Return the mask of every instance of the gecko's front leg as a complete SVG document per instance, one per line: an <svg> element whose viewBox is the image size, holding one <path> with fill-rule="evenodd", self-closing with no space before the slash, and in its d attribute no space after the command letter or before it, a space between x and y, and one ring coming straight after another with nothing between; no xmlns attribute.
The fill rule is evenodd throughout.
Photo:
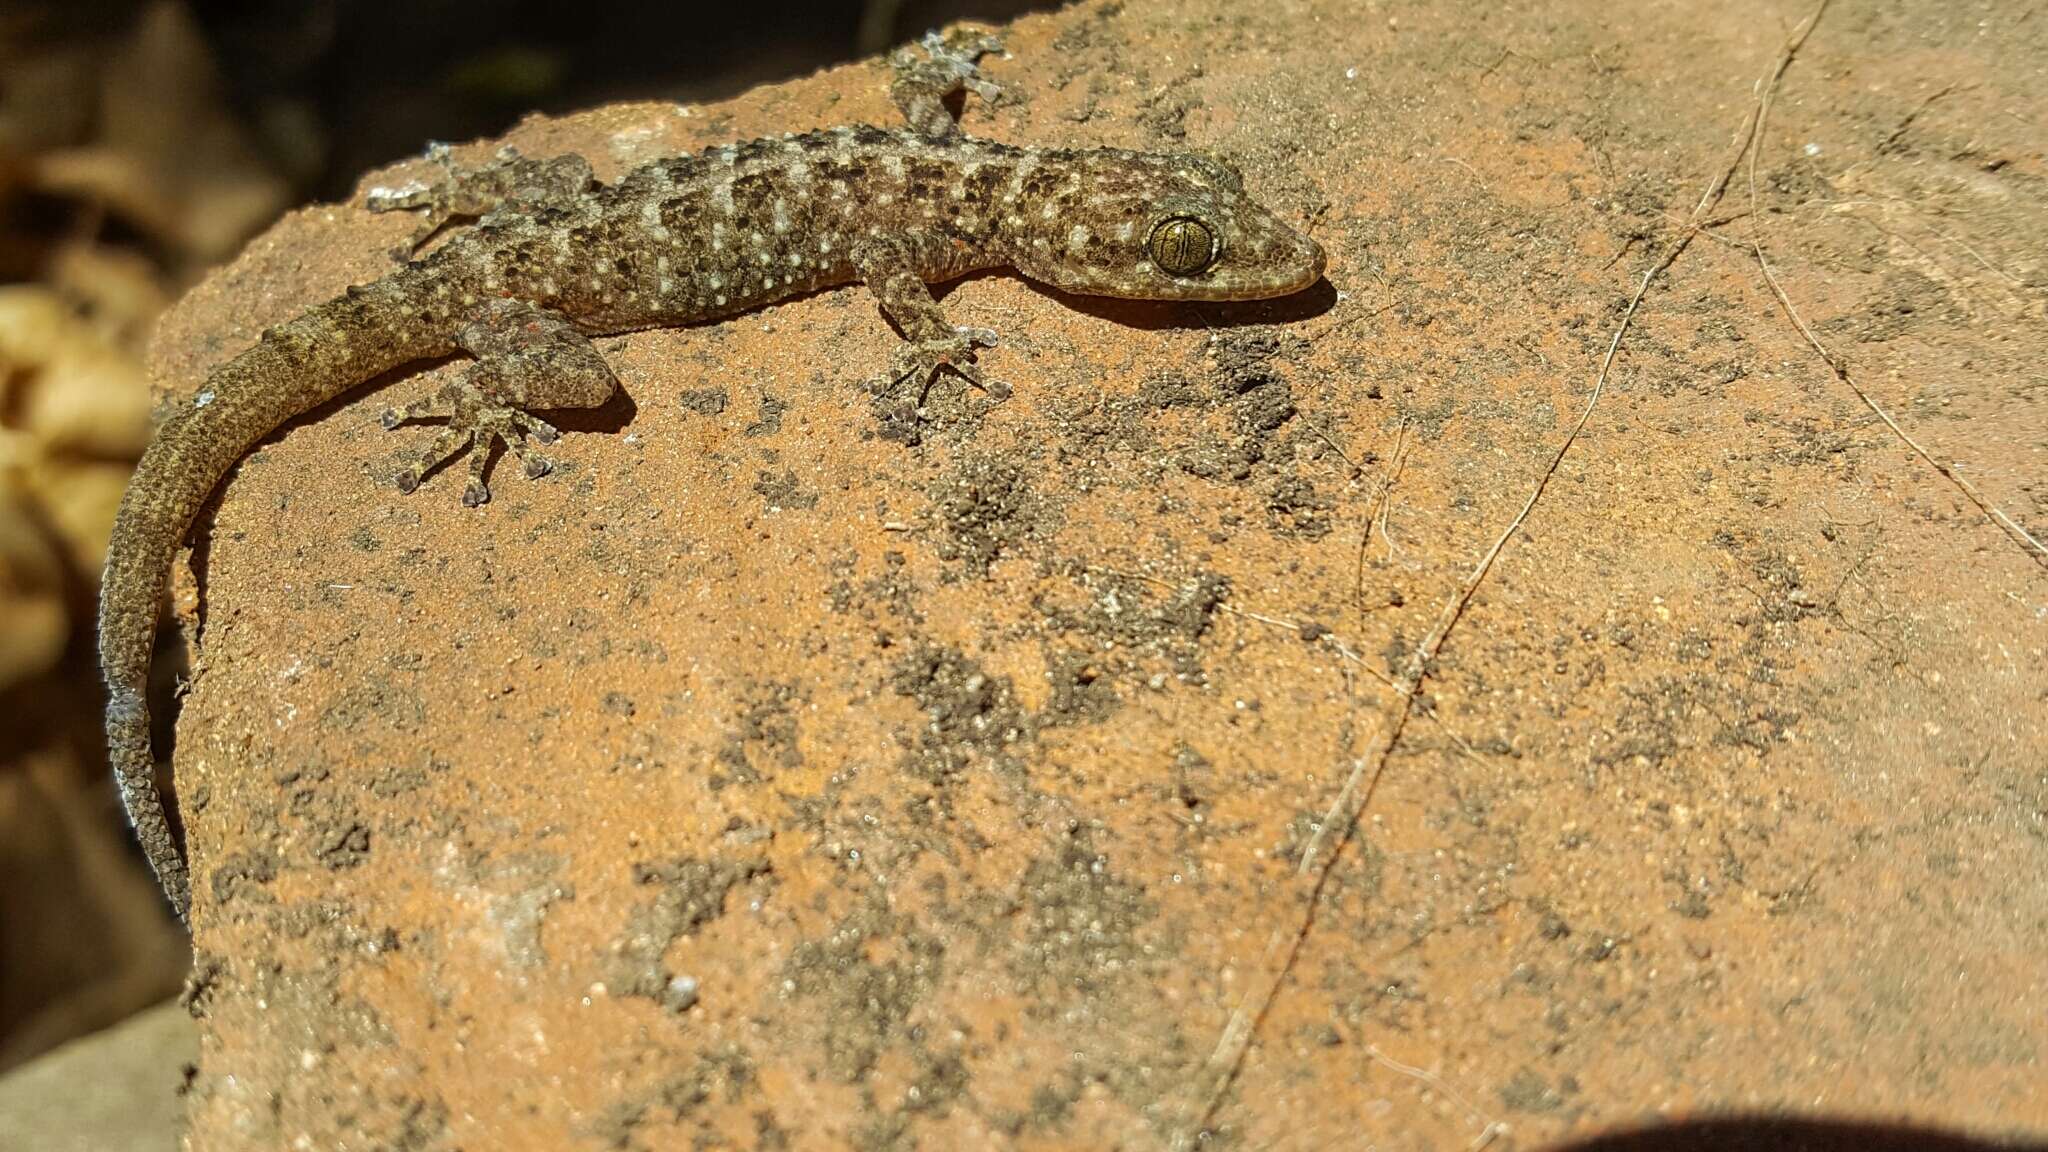
<svg viewBox="0 0 2048 1152"><path fill-rule="evenodd" d="M998 336L991 329L951 325L913 264L908 248L899 241L879 237L862 243L853 253L854 264L885 315L899 329L907 342L894 353L890 373L869 383L871 391L885 396L908 381L917 388L916 408L921 408L940 372L951 371L999 402L1012 395L1008 385L987 378L974 364L976 347L994 347Z"/></svg>
<svg viewBox="0 0 2048 1152"><path fill-rule="evenodd" d="M494 442L502 442L518 457L528 478L538 478L551 470L552 463L531 449L529 441L552 444L560 435L552 426L530 414L530 410L593 408L604 404L618 387L616 378L593 345L565 316L518 301L500 299L487 304L478 318L459 332L458 343L478 360L430 399L384 412L382 421L387 430L414 419L445 418L448 426L395 477L401 491L415 491L426 473L468 447L471 452L464 504L474 507L490 499L485 475Z"/></svg>

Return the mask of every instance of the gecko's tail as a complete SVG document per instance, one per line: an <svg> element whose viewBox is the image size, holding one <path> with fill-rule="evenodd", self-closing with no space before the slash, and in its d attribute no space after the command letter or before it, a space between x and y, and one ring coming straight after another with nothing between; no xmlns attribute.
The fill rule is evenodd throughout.
<svg viewBox="0 0 2048 1152"><path fill-rule="evenodd" d="M423 270L416 265L314 308L296 319L265 331L257 344L215 369L199 392L176 403L145 450L122 498L110 538L100 600L99 644L108 697L106 720L109 755L124 808L156 875L182 922L190 912L190 883L187 865L169 828L157 788L146 694L160 602L178 549L200 508L234 464L257 442L289 420L396 366L453 352L452 326L425 310L409 311L404 302L417 298Z"/></svg>

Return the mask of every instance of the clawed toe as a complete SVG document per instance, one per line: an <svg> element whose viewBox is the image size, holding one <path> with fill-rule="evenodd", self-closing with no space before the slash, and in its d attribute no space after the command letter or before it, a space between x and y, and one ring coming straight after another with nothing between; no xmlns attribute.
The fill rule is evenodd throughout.
<svg viewBox="0 0 2048 1152"><path fill-rule="evenodd" d="M519 459L523 474L531 480L546 476L555 469L552 461L531 449L529 442L552 445L561 435L553 426L518 409L490 403L479 396L465 394L450 401L446 396L384 411L379 420L388 431L413 420L443 418L450 421L423 450L418 451L393 479L400 492L416 492L426 475L467 449L470 453L469 476L461 498L466 506L478 507L492 498L486 479L493 447L501 442Z"/></svg>
<svg viewBox="0 0 2048 1152"><path fill-rule="evenodd" d="M523 474L529 479L538 479L552 472L554 467L553 462L541 454L531 451L524 438L506 438L505 442L520 461ZM535 436L543 443L553 442L554 436L543 437Z"/></svg>
<svg viewBox="0 0 2048 1152"><path fill-rule="evenodd" d="M1010 387L1002 382L989 379L979 368L969 364L949 363L946 367L995 401L1007 400L1012 394Z"/></svg>
<svg viewBox="0 0 2048 1152"><path fill-rule="evenodd" d="M546 422L518 410L510 410L514 427L524 436L531 438L542 444L553 444L559 440L560 434L558 430Z"/></svg>
<svg viewBox="0 0 2048 1152"><path fill-rule="evenodd" d="M908 406L912 411L923 408L932 388L943 373L950 372L999 403L1012 395L1012 389L1002 382L988 378L974 362L976 347L993 347L997 342L997 333L985 328L959 328L949 337L917 342L900 348L893 358L891 374L869 382L869 391L884 398L909 381L915 381L918 389L916 402Z"/></svg>
<svg viewBox="0 0 2048 1152"><path fill-rule="evenodd" d="M409 494L417 489L427 473L453 457L471 443L473 436L470 430L451 426L442 429L426 448L415 453L410 461L394 479L400 491Z"/></svg>
<svg viewBox="0 0 2048 1152"><path fill-rule="evenodd" d="M394 430L404 423L416 420L438 417L447 417L453 415L448 407L434 400L414 402L401 408L387 408L381 413L380 424L387 431Z"/></svg>

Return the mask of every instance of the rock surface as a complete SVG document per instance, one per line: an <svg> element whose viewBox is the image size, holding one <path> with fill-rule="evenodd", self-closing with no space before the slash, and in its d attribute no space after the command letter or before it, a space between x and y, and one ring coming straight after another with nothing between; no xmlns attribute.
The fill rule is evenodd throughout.
<svg viewBox="0 0 2048 1152"><path fill-rule="evenodd" d="M941 388L920 446L882 439L855 383L884 364L894 339L860 289L833 291L724 324L603 342L631 401L572 428L543 482L501 471L490 506L462 508L458 469L401 498L385 479L412 438L381 432L378 411L434 389L445 367L399 376L292 427L244 463L204 525L178 604L200 634L175 767L194 863L200 1060L187 1111L193 1148L1168 1147L1202 1126L1211 1051L1294 912L1294 862L1391 713L1385 686L1534 486L1582 408L1630 294L1678 237L1804 6L1606 5L1160 2L1085 6L1017 23L991 72L1015 98L966 110L969 130L1007 141L1217 149L1332 251L1329 284L1297 300L1247 307L1162 307L1062 299L1005 276L974 277L946 297L955 319L1004 332L983 364L1017 391L1004 405ZM1762 139L1753 218L1741 170L1717 219L1648 290L1592 420L1449 638L1244 1059L1209 1123L1211 1148L1536 1146L1633 1123L1743 1110L2041 1135L2048 915L2048 573L1871 417L1787 323L1746 245L1754 220L1801 312L1884 404L2038 536L2048 508L2042 60L2048 25L2007 5L1841 5L1787 71ZM293 213L172 312L156 341L156 379L181 394L266 326L381 270L412 222L335 205ZM532 155L580 150L607 176L663 151L890 115L879 69L852 66L701 108L639 103L520 125L506 139Z"/></svg>

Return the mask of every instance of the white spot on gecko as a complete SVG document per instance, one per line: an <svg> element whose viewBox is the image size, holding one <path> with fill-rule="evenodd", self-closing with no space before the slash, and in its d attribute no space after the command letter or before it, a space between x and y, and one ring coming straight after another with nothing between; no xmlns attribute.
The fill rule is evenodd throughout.
<svg viewBox="0 0 2048 1152"><path fill-rule="evenodd" d="M366 203L373 210L407 207L403 202L425 194L430 190L428 185L421 181L415 180L396 187L384 186L375 186L366 192Z"/></svg>

